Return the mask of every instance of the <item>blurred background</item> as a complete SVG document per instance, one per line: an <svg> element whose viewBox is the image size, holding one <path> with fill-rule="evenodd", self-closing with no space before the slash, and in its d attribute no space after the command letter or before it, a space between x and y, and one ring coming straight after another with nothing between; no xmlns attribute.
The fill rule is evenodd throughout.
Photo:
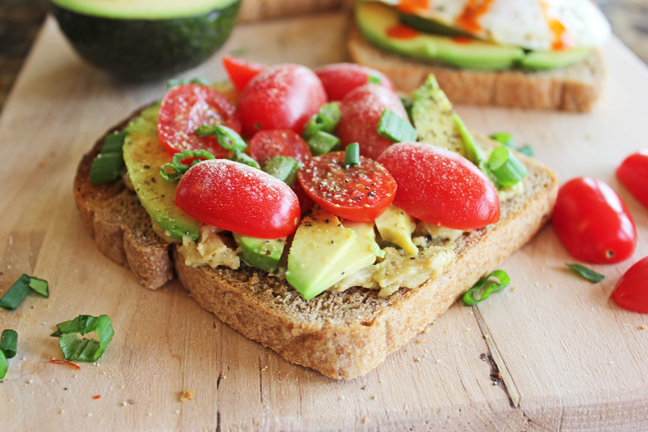
<svg viewBox="0 0 648 432"><path fill-rule="evenodd" d="M24 61L48 11L48 0L0 0L0 112ZM596 0L611 23L614 33L640 57L644 62L648 63L648 0ZM284 10L270 11L257 7L251 2L244 2L240 18L245 21L278 15L288 12L297 13L314 2L310 0L286 0ZM319 0L316 6L322 9L339 7L346 0Z"/></svg>

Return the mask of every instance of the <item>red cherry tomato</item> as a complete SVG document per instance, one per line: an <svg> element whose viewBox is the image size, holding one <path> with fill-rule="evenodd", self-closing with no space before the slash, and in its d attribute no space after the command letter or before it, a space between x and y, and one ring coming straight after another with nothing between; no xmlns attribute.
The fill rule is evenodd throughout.
<svg viewBox="0 0 648 432"><path fill-rule="evenodd" d="M339 217L359 222L371 222L381 215L394 199L397 186L395 181L387 170L376 161L360 156L360 164L348 167L344 165L345 152L334 152L312 158L306 162L298 174L299 181L307 194L325 210Z"/></svg>
<svg viewBox="0 0 648 432"><path fill-rule="evenodd" d="M299 200L301 212L303 214L309 211L313 207L315 203L311 198L304 190L300 182L296 181L292 189L293 189Z"/></svg>
<svg viewBox="0 0 648 432"><path fill-rule="evenodd" d="M176 205L186 213L200 221L225 230L256 237L270 239L284 237L295 231L300 221L300 209L297 197L290 187L283 182L259 170L243 164L224 159L215 159L202 162L189 169L181 179L178 185L175 200Z"/></svg>
<svg viewBox="0 0 648 432"><path fill-rule="evenodd" d="M619 306L629 310L645 313L648 313L648 285L646 282L648 279L648 257L645 257L633 265L622 277L617 283L615 288L612 293L611 296Z"/></svg>
<svg viewBox="0 0 648 432"><path fill-rule="evenodd" d="M240 97L238 109L241 116L244 136L251 136L261 129L290 129L300 135L305 124L319 109L327 101L324 89L318 77L308 68L298 65L287 64L276 66L266 70L254 78L245 88Z"/></svg>
<svg viewBox="0 0 648 432"><path fill-rule="evenodd" d="M648 150L641 150L640 152L633 154L626 158L618 168L616 174L619 179L625 186L644 206L648 207Z"/></svg>
<svg viewBox="0 0 648 432"><path fill-rule="evenodd" d="M166 151L171 155L186 150L196 150L203 149L208 151L216 157L226 157L228 152L219 145L214 137L198 137L194 132L199 126L206 125L212 126L224 125L240 133L241 125L236 109L220 92L208 86L197 84L187 84L174 87L167 93L162 102L160 110L157 128L159 138Z"/></svg>
<svg viewBox="0 0 648 432"><path fill-rule="evenodd" d="M231 81L238 90L242 91L245 87L253 78L266 69L265 65L259 63L249 62L236 57L226 55L222 59L223 65Z"/></svg>
<svg viewBox="0 0 648 432"><path fill-rule="evenodd" d="M378 85L370 84L359 87L347 94L341 103L341 110L342 116L337 129L337 133L344 146L358 141L360 148L360 154L376 160L386 148L393 144L389 139L381 137L377 132L377 127L384 109L389 109L409 121L407 114L399 97L393 91Z"/></svg>
<svg viewBox="0 0 648 432"><path fill-rule="evenodd" d="M593 178L583 177L573 179L564 184L559 190L552 220L556 232L572 255L582 260L595 263L616 263L629 258L634 251L637 239L635 225L631 216L625 205L613 189L604 182Z"/></svg>
<svg viewBox="0 0 648 432"><path fill-rule="evenodd" d="M335 101L342 100L346 94L358 87L369 83L370 76L378 79L381 85L395 92L395 88L389 79L382 73L373 69L360 65L349 63L339 63L325 66L314 71L320 79L326 91L329 101Z"/></svg>
<svg viewBox="0 0 648 432"><path fill-rule="evenodd" d="M249 148L250 150L250 156L256 160L263 168L274 156L286 156L291 157L301 162L304 162L313 156L308 146L300 136L288 128L287 130L263 130L256 133L251 140Z"/></svg>
<svg viewBox="0 0 648 432"><path fill-rule="evenodd" d="M497 222L500 217L500 204L497 192L492 182L473 164L456 153L430 145L421 143L397 143L388 148L378 159L392 175L398 185L398 191L394 203L412 216L427 222L455 229L468 230L482 227Z"/></svg>

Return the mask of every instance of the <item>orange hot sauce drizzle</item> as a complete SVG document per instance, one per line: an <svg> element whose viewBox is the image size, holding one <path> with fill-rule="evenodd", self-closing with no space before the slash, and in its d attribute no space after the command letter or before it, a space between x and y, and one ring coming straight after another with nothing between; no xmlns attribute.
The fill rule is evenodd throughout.
<svg viewBox="0 0 648 432"><path fill-rule="evenodd" d="M412 14L422 10L429 10L430 0L400 0L397 7L402 13Z"/></svg>
<svg viewBox="0 0 648 432"><path fill-rule="evenodd" d="M469 0L462 13L457 20L459 26L471 33L479 33L482 29L479 19L485 14L487 13L494 0Z"/></svg>
<svg viewBox="0 0 648 432"><path fill-rule="evenodd" d="M387 29L386 34L390 37L397 39L404 39L406 40L416 38L419 34L418 32L410 27L401 24L397 24Z"/></svg>
<svg viewBox="0 0 648 432"><path fill-rule="evenodd" d="M544 0L540 0L541 7L549 28L554 35L555 38L552 44L552 50L564 50L573 46L573 42L563 23L561 21L551 6Z"/></svg>
<svg viewBox="0 0 648 432"><path fill-rule="evenodd" d="M71 362L63 360L58 360L52 359L54 360L49 360L50 363L56 363L63 364L75 369L79 370L81 369L80 366L77 365Z"/></svg>

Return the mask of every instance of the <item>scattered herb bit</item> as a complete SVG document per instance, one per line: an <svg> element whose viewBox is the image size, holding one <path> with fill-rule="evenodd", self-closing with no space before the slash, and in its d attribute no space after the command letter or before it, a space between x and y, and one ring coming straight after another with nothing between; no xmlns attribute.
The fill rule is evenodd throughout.
<svg viewBox="0 0 648 432"><path fill-rule="evenodd" d="M264 169L265 172L282 181L292 187L295 183L300 165L298 161L290 157L284 156L275 156L266 166Z"/></svg>
<svg viewBox="0 0 648 432"><path fill-rule="evenodd" d="M574 263L564 263L577 274L583 278L593 283L598 283L602 281L605 277L605 276L590 269L584 266Z"/></svg>
<svg viewBox="0 0 648 432"><path fill-rule="evenodd" d="M81 367L71 362L64 360L60 360L54 359L49 361L51 363L63 364L73 368L73 369L80 370L81 368Z"/></svg>
<svg viewBox="0 0 648 432"><path fill-rule="evenodd" d="M17 348L17 331L10 329L5 329L2 333L0 340L0 351L2 351L7 359L13 358L16 354Z"/></svg>
<svg viewBox="0 0 648 432"><path fill-rule="evenodd" d="M119 177L124 166L123 153L123 145L128 132L123 131L116 133L110 134L106 136L101 152L93 161L90 172L90 180L91 184L97 184L115 181Z"/></svg>
<svg viewBox="0 0 648 432"><path fill-rule="evenodd" d="M8 361L3 351L0 350L0 380L4 379L8 370Z"/></svg>
<svg viewBox="0 0 648 432"><path fill-rule="evenodd" d="M167 90L180 85L191 84L211 85L211 83L201 77L197 77L190 79L172 79L167 81Z"/></svg>
<svg viewBox="0 0 648 432"><path fill-rule="evenodd" d="M163 179L171 183L178 181L190 168L202 161L214 159L213 155L205 150L185 150L174 155L171 163L164 164L160 169L160 174ZM189 164L183 164L182 162L188 159L195 159ZM174 173L170 172L170 168L174 170Z"/></svg>
<svg viewBox="0 0 648 432"><path fill-rule="evenodd" d="M515 148L515 143L514 138L512 134L507 132L497 132L493 134L488 137L510 148Z"/></svg>
<svg viewBox="0 0 648 432"><path fill-rule="evenodd" d="M47 298L49 295L48 285L47 281L23 274L18 279L5 293L0 299L0 308L8 310L15 310L22 302L26 297L30 289Z"/></svg>
<svg viewBox="0 0 648 432"><path fill-rule="evenodd" d="M340 149L342 144L340 139L335 136L323 131L319 131L312 136L307 142L307 144L313 156L319 156Z"/></svg>
<svg viewBox="0 0 648 432"><path fill-rule="evenodd" d="M70 321L64 322L57 325L58 330L50 335L54 337L60 337L59 342L59 346L64 356L67 361L79 361L93 362L100 358L106 348L112 339L114 334L110 318L106 315L95 317L88 315L81 315ZM77 333L84 335L91 332L96 332L98 336L99 341L92 339L78 339Z"/></svg>
<svg viewBox="0 0 648 432"><path fill-rule="evenodd" d="M349 167L352 166L358 165L360 160L359 149L359 143L351 143L346 147L345 152L345 166Z"/></svg>
<svg viewBox="0 0 648 432"><path fill-rule="evenodd" d="M377 132L380 136L388 139L394 142L405 142L416 141L418 135L415 128L407 121L391 110L385 109L382 113L380 120L377 127Z"/></svg>
<svg viewBox="0 0 648 432"><path fill-rule="evenodd" d="M496 148L491 154L488 161L488 167L501 186L510 187L515 185L521 181L528 174L525 168L515 155L507 146L503 145Z"/></svg>
<svg viewBox="0 0 648 432"><path fill-rule="evenodd" d="M320 132L328 134L334 133L341 118L341 113L338 103L332 102L323 105L318 111L306 124L302 133L302 138L307 142Z"/></svg>
<svg viewBox="0 0 648 432"><path fill-rule="evenodd" d="M215 136L219 145L226 150L230 151L239 152L244 151L247 145L238 133L228 127L219 125L220 126L201 126L195 130L195 134L200 137L211 136Z"/></svg>
<svg viewBox="0 0 648 432"><path fill-rule="evenodd" d="M528 144L525 144L517 149L518 152L530 157L533 157L534 155L534 151L532 147Z"/></svg>
<svg viewBox="0 0 648 432"><path fill-rule="evenodd" d="M376 76L377 75L368 74L367 79L368 77L368 84L375 84L380 85L382 81L381 81L380 77Z"/></svg>
<svg viewBox="0 0 648 432"><path fill-rule="evenodd" d="M478 283L471 288L463 295L462 299L465 305L472 306L485 300L493 293L499 292L506 288L510 283L510 278L506 272L502 270L496 270L478 281ZM482 292L478 299L473 295L481 291ZM489 279L494 277L500 281L498 282Z"/></svg>
<svg viewBox="0 0 648 432"><path fill-rule="evenodd" d="M236 151L231 159L232 161L244 164L254 168L259 169L261 168L257 161L255 160L250 156L245 153Z"/></svg>
<svg viewBox="0 0 648 432"><path fill-rule="evenodd" d="M246 51L246 48L244 47L241 47L231 50L229 54L236 57L244 55Z"/></svg>

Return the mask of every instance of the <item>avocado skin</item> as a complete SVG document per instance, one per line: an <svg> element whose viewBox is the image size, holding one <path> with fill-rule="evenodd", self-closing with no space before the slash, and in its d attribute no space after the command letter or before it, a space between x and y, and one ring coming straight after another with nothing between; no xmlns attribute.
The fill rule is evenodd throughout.
<svg viewBox="0 0 648 432"><path fill-rule="evenodd" d="M109 72L124 81L141 81L161 78L172 75L200 64L222 46L229 36L236 22L241 1L239 0L221 9L217 9L204 14L184 18L155 20L106 18L77 13L50 2L51 11L56 18L61 29L77 52L90 63Z"/></svg>

